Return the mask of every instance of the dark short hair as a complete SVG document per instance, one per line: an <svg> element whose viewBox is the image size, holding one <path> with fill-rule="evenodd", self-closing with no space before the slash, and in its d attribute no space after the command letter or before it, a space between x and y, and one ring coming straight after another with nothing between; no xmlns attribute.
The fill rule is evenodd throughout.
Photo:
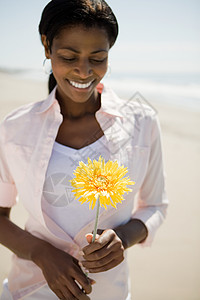
<svg viewBox="0 0 200 300"><path fill-rule="evenodd" d="M41 20L39 26L39 31L40 35L46 35L50 50L54 39L60 32L64 28L68 26L83 25L86 27L98 27L103 28L107 33L111 48L115 42L118 35L118 24L115 16L108 4L103 0L51 0L44 9L42 13Z"/></svg>

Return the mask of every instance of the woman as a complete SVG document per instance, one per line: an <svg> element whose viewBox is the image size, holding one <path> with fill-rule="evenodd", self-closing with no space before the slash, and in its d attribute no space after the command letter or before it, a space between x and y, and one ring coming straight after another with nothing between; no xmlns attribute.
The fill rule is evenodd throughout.
<svg viewBox="0 0 200 300"><path fill-rule="evenodd" d="M39 27L46 58L51 60L52 72L49 82L50 95L46 100L21 107L6 117L0 128L0 242L14 252L11 271L6 281L1 299L63 299L124 300L131 299L128 283L126 249L136 244L150 245L156 230L162 222L166 213L167 203L165 196L159 127L153 111L147 106L142 107L131 101L127 103L116 96L113 91L99 83L107 72L109 50L114 44L118 34L118 23L112 11L105 1L79 0L52 0L44 9ZM130 178L136 182L131 193L125 196L125 201L119 205L117 210L111 207L108 211L100 210L99 235L95 242L91 242L95 211L89 211L88 206L75 201L68 182L73 176L73 172L80 160L87 162L88 157L95 160L101 155L107 160L117 160L119 164L128 168ZM17 194L30 215L24 231L9 220L10 209L15 203ZM85 269L89 270L89 276L85 274Z"/></svg>

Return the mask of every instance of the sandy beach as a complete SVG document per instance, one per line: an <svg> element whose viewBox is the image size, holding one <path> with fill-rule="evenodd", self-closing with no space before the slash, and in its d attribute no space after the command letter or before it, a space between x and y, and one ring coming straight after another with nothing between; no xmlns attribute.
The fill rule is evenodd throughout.
<svg viewBox="0 0 200 300"><path fill-rule="evenodd" d="M200 300L200 224L199 220L200 206L200 200L198 188L200 176L199 177L200 159L200 112L182 109L178 107L153 103L152 99L148 99L158 112L162 130L164 159L166 174L167 193L170 200L170 204L167 219L158 232L151 248L143 248L136 246L129 250L129 257L133 300ZM0 121L9 112L21 105L46 98L47 92L47 88L45 83L18 79L12 75L0 73ZM5 278L10 266L10 259L11 253L7 249L0 245L0 283ZM22 227L26 219L26 213L20 203L12 210L12 220Z"/></svg>

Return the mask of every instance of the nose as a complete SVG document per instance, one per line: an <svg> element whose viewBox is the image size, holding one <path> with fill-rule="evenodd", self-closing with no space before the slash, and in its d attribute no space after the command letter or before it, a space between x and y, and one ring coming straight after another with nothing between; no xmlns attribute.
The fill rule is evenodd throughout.
<svg viewBox="0 0 200 300"><path fill-rule="evenodd" d="M90 62L86 60L82 60L84 61L79 61L75 67L74 70L75 74L79 76L79 77L83 79L87 78L93 74L93 72Z"/></svg>

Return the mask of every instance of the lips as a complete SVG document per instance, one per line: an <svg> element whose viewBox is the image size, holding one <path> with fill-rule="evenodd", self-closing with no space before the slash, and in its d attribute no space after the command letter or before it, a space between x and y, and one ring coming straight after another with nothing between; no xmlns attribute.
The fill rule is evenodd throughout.
<svg viewBox="0 0 200 300"><path fill-rule="evenodd" d="M90 87L94 81L94 80L91 81L87 83L82 83L69 80L69 82L73 87L81 89L85 89Z"/></svg>

